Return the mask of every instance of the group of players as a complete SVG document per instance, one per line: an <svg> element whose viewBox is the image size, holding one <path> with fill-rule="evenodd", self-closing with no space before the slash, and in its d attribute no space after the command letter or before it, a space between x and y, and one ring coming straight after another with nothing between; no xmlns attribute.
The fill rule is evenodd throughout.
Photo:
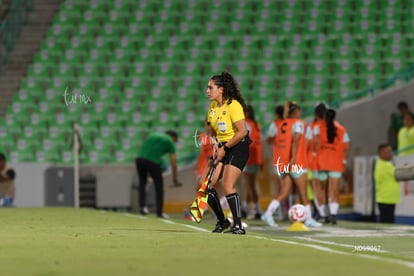
<svg viewBox="0 0 414 276"><path fill-rule="evenodd" d="M261 219L271 226L277 226L272 216L280 206L282 202L288 198L292 191L292 186L295 182L300 201L306 208L307 212L306 226L319 228L322 224L313 219L310 201L308 195L308 179L311 179L310 185L315 196L314 205L323 223L337 223L337 216L339 205L339 183L344 170L349 150L349 144L350 140L345 128L339 122L335 120L336 114L335 110L326 108L325 104L319 104L315 109L315 117L312 123L307 124L301 118L301 108L294 102L288 101L283 108L283 115L281 107L276 108L277 119L270 125L267 135L267 141L273 144L273 158L275 181L280 183L280 190L261 217Z"/></svg>
<svg viewBox="0 0 414 276"><path fill-rule="evenodd" d="M244 218L251 212L250 218L261 219L273 228L278 226L273 219L277 209L281 215L283 206L287 206L287 201L295 189L301 203L306 207L307 212L306 227L320 227L324 223L336 224L339 205L338 201L339 195L339 183L346 164L350 140L345 128L335 119L336 113L334 109L328 109L323 103L316 106L314 112L315 118L310 124L301 119L301 107L293 101L287 101L285 105L276 107L275 111L276 119L268 126L266 141L273 146L273 156L272 169L277 194L271 201L264 213L260 210L258 193L256 187L256 177L259 171L263 169L262 129L256 120L253 106L247 105L244 110L246 127L252 142L249 147L249 157L243 171L245 190L245 197L241 204L242 214ZM205 122L206 132L201 133L199 137L201 148L200 154L195 166L198 177L202 177L204 171L213 153L213 147L208 141L212 141L208 131L208 121ZM311 203L309 199L309 187L312 191L314 196L313 200L314 212L312 212ZM319 222L313 218L312 213L318 214ZM253 209L249 212L249 204L253 204ZM226 200L222 200L220 204L225 205Z"/></svg>

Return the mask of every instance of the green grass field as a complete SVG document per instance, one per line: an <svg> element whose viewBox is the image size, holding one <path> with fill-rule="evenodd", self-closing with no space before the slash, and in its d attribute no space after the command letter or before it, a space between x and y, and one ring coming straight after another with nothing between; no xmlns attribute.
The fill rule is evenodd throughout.
<svg viewBox="0 0 414 276"><path fill-rule="evenodd" d="M69 208L8 209L2 208L0 212L1 225L0 230L0 275L170 275L318 275L414 275L414 226L409 226L354 223L340 221L336 227L331 226L309 232L295 233L284 231L289 224L282 224L280 229L271 229L259 221L247 221L249 225L246 236L210 233L215 221L209 216L199 225L185 220L178 215L170 220L164 220L153 217L84 209L77 210ZM381 251L365 251L369 249L373 249Z"/></svg>

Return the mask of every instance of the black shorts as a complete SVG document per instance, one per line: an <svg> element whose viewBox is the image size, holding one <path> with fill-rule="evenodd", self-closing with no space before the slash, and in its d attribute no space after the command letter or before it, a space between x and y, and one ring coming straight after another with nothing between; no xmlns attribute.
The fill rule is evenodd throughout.
<svg viewBox="0 0 414 276"><path fill-rule="evenodd" d="M250 145L252 141L248 135L246 135L239 143L234 146L226 153L224 157L220 162L224 163L224 165L228 165L226 164L232 165L238 168L239 168L242 172L248 160L249 156L249 145ZM221 143L220 147L225 145L225 143Z"/></svg>

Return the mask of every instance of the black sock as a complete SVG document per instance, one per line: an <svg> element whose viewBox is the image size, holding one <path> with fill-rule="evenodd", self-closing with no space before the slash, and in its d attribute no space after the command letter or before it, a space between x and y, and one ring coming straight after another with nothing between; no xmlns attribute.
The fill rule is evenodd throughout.
<svg viewBox="0 0 414 276"><path fill-rule="evenodd" d="M239 195L236 193L232 193L234 194L227 195L226 198L227 200L232 213L234 222L234 226L239 226L237 227L242 228L241 221L241 212Z"/></svg>
<svg viewBox="0 0 414 276"><path fill-rule="evenodd" d="M225 221L225 217L220 202L217 192L215 189L211 189L209 193L208 199L208 203L214 212L217 218L220 222L224 222Z"/></svg>

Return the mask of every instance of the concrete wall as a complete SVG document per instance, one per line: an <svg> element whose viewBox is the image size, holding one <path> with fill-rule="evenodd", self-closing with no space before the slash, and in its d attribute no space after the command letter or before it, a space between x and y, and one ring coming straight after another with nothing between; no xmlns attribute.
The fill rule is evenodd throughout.
<svg viewBox="0 0 414 276"><path fill-rule="evenodd" d="M50 165L48 164L41 164L25 163L13 164L7 164L16 171L16 177L15 181L16 191L16 195L14 204L18 207L40 207L45 205L45 191L44 186L45 180L45 176L44 174L46 170Z"/></svg>
<svg viewBox="0 0 414 276"><path fill-rule="evenodd" d="M375 201L375 182L373 178L373 165L377 157L375 156L359 156L355 158L354 167L354 176L355 182L354 191L354 212L364 215L379 214L379 210ZM401 202L396 205L395 213L397 216L414 217L414 180L409 181L400 181L400 190ZM406 156L394 158L394 163L396 167L402 167L407 164L414 164L414 154Z"/></svg>
<svg viewBox="0 0 414 276"><path fill-rule="evenodd" d="M401 85L379 94L373 97L369 97L349 104L343 107L338 111L337 116L338 121L342 123L347 128L351 141L350 162L354 156L363 155L375 155L377 147L380 143L388 142L387 132L390 125L390 114L398 112L397 103L401 101L406 101L410 106L412 111L414 111L414 80L410 83L405 85Z"/></svg>

